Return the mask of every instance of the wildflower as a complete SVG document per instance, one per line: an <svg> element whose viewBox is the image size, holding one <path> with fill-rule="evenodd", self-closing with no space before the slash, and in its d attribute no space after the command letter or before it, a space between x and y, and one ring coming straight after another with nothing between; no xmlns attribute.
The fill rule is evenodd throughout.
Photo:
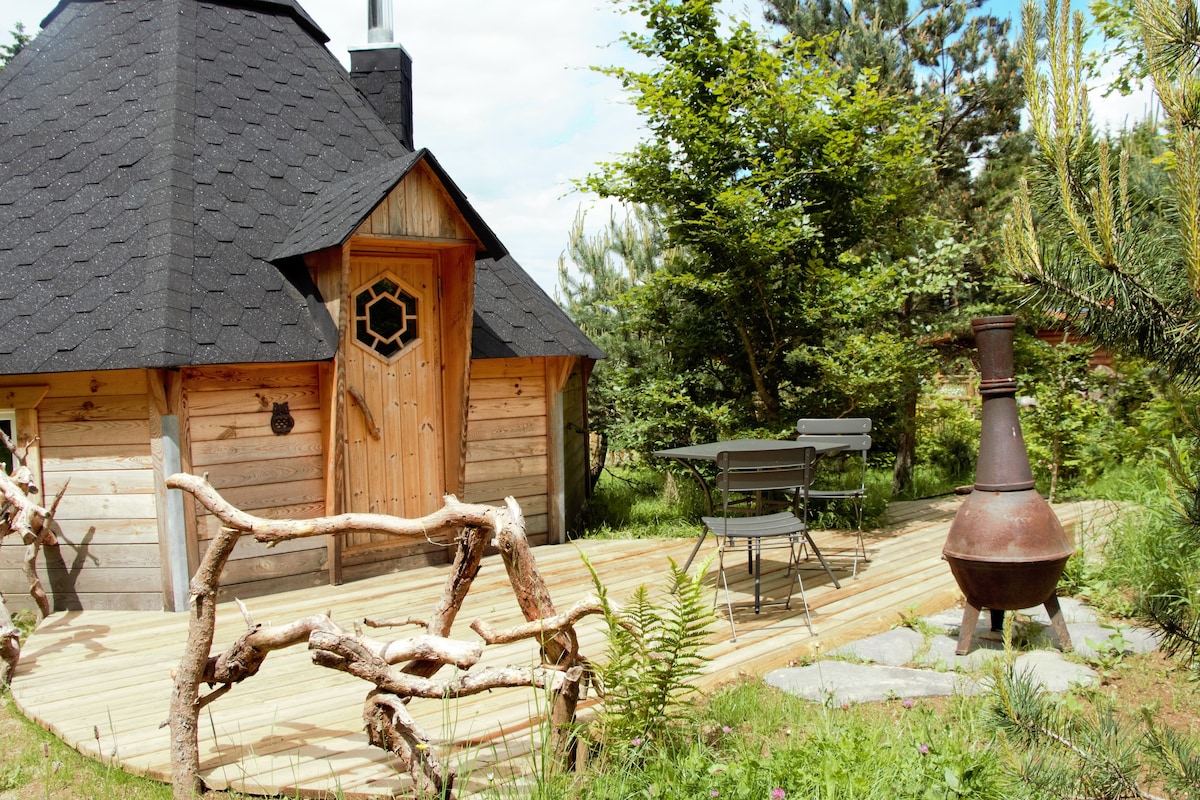
<svg viewBox="0 0 1200 800"><path fill-rule="evenodd" d="M911 698L907 698L902 701L902 706L905 708L910 708L914 706L914 702Z"/></svg>
<svg viewBox="0 0 1200 800"><path fill-rule="evenodd" d="M784 800L785 796L785 791L780 787L776 787L771 790L770 795L771 800Z"/></svg>
<svg viewBox="0 0 1200 800"><path fill-rule="evenodd" d="M640 746L645 740L641 737L635 737L630 743L635 747Z"/></svg>
<svg viewBox="0 0 1200 800"><path fill-rule="evenodd" d="M929 749L928 744L922 743L918 745L918 750L922 755L929 754Z"/></svg>
<svg viewBox="0 0 1200 800"><path fill-rule="evenodd" d="M713 789L709 794L713 797L718 797L719 795L719 790L715 789Z"/></svg>
<svg viewBox="0 0 1200 800"><path fill-rule="evenodd" d="M732 732L732 728L730 726L726 725L722 727L722 732L726 734L728 734Z"/></svg>

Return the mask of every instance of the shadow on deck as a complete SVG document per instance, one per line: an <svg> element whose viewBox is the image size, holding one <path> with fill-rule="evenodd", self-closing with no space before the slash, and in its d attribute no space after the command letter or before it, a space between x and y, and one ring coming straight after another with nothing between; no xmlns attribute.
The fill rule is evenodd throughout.
<svg viewBox="0 0 1200 800"><path fill-rule="evenodd" d="M181 657L187 634L187 615L161 612L82 611L53 614L26 642L11 692L21 711L86 755L115 760L132 772L168 782L171 774L168 730L159 726L167 717L173 669ZM368 685L345 674L315 667L302 647L272 654L259 673L204 710L201 719L202 772L209 787L253 794L317 797L369 797L405 795L409 781L396 773L383 752L367 745L360 714ZM850 578L851 538L830 532L813 533L843 585L835 590L814 559L802 573L817 635L809 635L798 595L789 610L771 605L756 616L751 609L735 609L739 641L732 643L727 620L718 619L705 654L712 659L701 683L708 687L746 675L756 675L835 647L893 627L904 613L927 614L954 606L961 598L940 551L961 497L892 504L887 528L866 534L870 562ZM512 689L449 702L414 700L410 708L424 728L455 748L452 757L468 787L484 788L489 778L511 784L531 772L543 697L528 690ZM425 616L438 600L448 567L426 567L345 585L283 593L250 601L250 610L258 621L281 624L327 610L346 628L365 617ZM594 590L579 551L586 554L614 599L626 598L641 584L652 586L668 575L668 557L682 564L695 540L585 541L533 551L559 610L565 609ZM469 623L480 616L497 628L522 622L499 557L487 557L456 624L454 636L475 642ZM1112 505L1076 502L1054 508L1066 528L1077 531L1102 525L1113 513ZM483 664L534 664L537 648L527 643L488 648ZM219 609L216 647L227 647L245 626L234 604ZM594 657L604 655L602 623L592 617L578 627L582 653ZM787 581L783 563L764 563L763 593L779 592ZM751 598L752 580L745 578L733 590Z"/></svg>

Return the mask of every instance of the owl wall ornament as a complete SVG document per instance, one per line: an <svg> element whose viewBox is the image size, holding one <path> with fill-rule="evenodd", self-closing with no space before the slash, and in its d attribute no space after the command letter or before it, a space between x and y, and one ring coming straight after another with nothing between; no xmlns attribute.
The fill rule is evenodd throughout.
<svg viewBox="0 0 1200 800"><path fill-rule="evenodd" d="M282 403L274 403L270 424L272 432L277 435L286 435L293 429L295 422L289 411L289 403L286 402Z"/></svg>

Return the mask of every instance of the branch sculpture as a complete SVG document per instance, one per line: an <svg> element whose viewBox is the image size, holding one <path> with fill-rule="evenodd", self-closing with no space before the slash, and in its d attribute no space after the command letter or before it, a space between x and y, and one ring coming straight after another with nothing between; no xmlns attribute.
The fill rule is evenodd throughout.
<svg viewBox="0 0 1200 800"><path fill-rule="evenodd" d="M53 516L67 488L63 486L48 509L29 499L39 491L34 484L32 471L27 465L28 445L23 453L19 453L7 435L0 431L0 441L13 454L14 464L11 473L0 469L0 542L11 533L20 537L25 546L23 569L30 586L29 592L43 619L50 614L50 603L37 571L37 559L42 547L58 544L53 529ZM0 685L7 685L20 658L20 634L0 593Z"/></svg>
<svg viewBox="0 0 1200 800"><path fill-rule="evenodd" d="M441 764L429 738L405 707L413 697L447 699L507 687L539 687L551 691L555 698L552 716L555 749L564 765L570 764L570 735L587 663L580 655L573 626L583 616L602 612L597 601L580 602L565 614L557 615L524 535L524 518L514 499L508 497L505 507L465 504L448 495L441 510L415 520L375 514L350 514L307 520L281 520L256 517L229 505L204 479L183 473L167 478L167 487L188 491L224 524L207 551L190 583L190 621L187 647L175 676L170 715L174 793L177 800L194 797L205 789L199 775L197 728L199 710L229 691L235 684L256 674L270 652L307 641L314 664L352 674L375 686L366 699L363 715L369 741L395 756L400 767L409 772L421 796L453 797L454 772ZM407 619L396 622L368 622L373 627L420 624L425 628L421 634L397 641L382 641L345 631L325 613L280 626L258 626L242 604L248 630L224 652L211 655L221 572L240 536L248 534L269 545L302 537L363 531L424 538L447 533L455 534L455 558L439 601L428 620ZM457 641L447 637L493 537L504 558L510 581L527 622L510 630L496 631L480 619L471 624L485 644ZM537 638L544 658L540 667L488 667L471 672L482 658L484 645ZM459 671L451 681L432 680L432 675L449 663ZM220 685L202 697L200 684Z"/></svg>

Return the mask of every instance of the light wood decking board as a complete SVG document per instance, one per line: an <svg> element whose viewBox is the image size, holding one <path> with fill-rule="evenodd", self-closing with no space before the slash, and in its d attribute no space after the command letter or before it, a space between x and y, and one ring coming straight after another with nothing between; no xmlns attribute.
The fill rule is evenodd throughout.
<svg viewBox="0 0 1200 800"><path fill-rule="evenodd" d="M115 756L129 771L164 780L170 775L168 731L157 727L166 717L171 687L170 672L178 662L186 636L186 614L87 611L54 614L28 639L13 687L13 697L25 713L87 755ZM361 734L361 705L368 686L350 676L313 666L303 647L271 654L260 672L206 709L201 720L202 767L210 786L247 792L358 797L403 794L408 783ZM817 637L807 631L798 592L790 609L735 610L739 640L730 642L728 622L721 612L706 653L713 659L698 684L710 687L747 673L757 675L814 654L818 640L823 652L892 626L909 607L923 614L951 607L960 597L940 553L958 499L893 505L890 528L866 534L872 561L860 564L858 579L849 577L851 537L822 531L813 534L843 583L840 591L833 588L814 558L805 565L803 575ZM487 771L513 781L529 770L538 734L538 699L532 691L513 688L452 702L414 700L413 714L444 746L451 736L457 749L444 758L469 763L466 785L482 790ZM364 617L423 616L438 599L448 567L436 565L348 584L256 598L247 603L257 622L282 623L331 609L336 622L348 628ZM625 599L640 585L658 586L667 574L668 556L682 564L695 540L579 542L613 598ZM477 616L500 628L522 621L498 556L488 556L454 627L455 637L476 641L468 626ZM561 611L594 591L576 545L537 548L534 554ZM486 649L483 664L534 664L537 648L528 642ZM215 647L224 648L243 632L245 624L232 603L219 610ZM1112 505L1089 503L1056 508L1065 526L1112 515ZM578 628L582 653L602 657L605 640L601 621L589 617ZM784 561L764 561L763 591L768 597L785 589L788 581ZM751 598L752 585L739 554L726 562L735 581L735 602ZM367 630L376 639L400 638L417 628ZM447 726L445 706L452 706L455 720ZM707 579L715 586L715 567Z"/></svg>

